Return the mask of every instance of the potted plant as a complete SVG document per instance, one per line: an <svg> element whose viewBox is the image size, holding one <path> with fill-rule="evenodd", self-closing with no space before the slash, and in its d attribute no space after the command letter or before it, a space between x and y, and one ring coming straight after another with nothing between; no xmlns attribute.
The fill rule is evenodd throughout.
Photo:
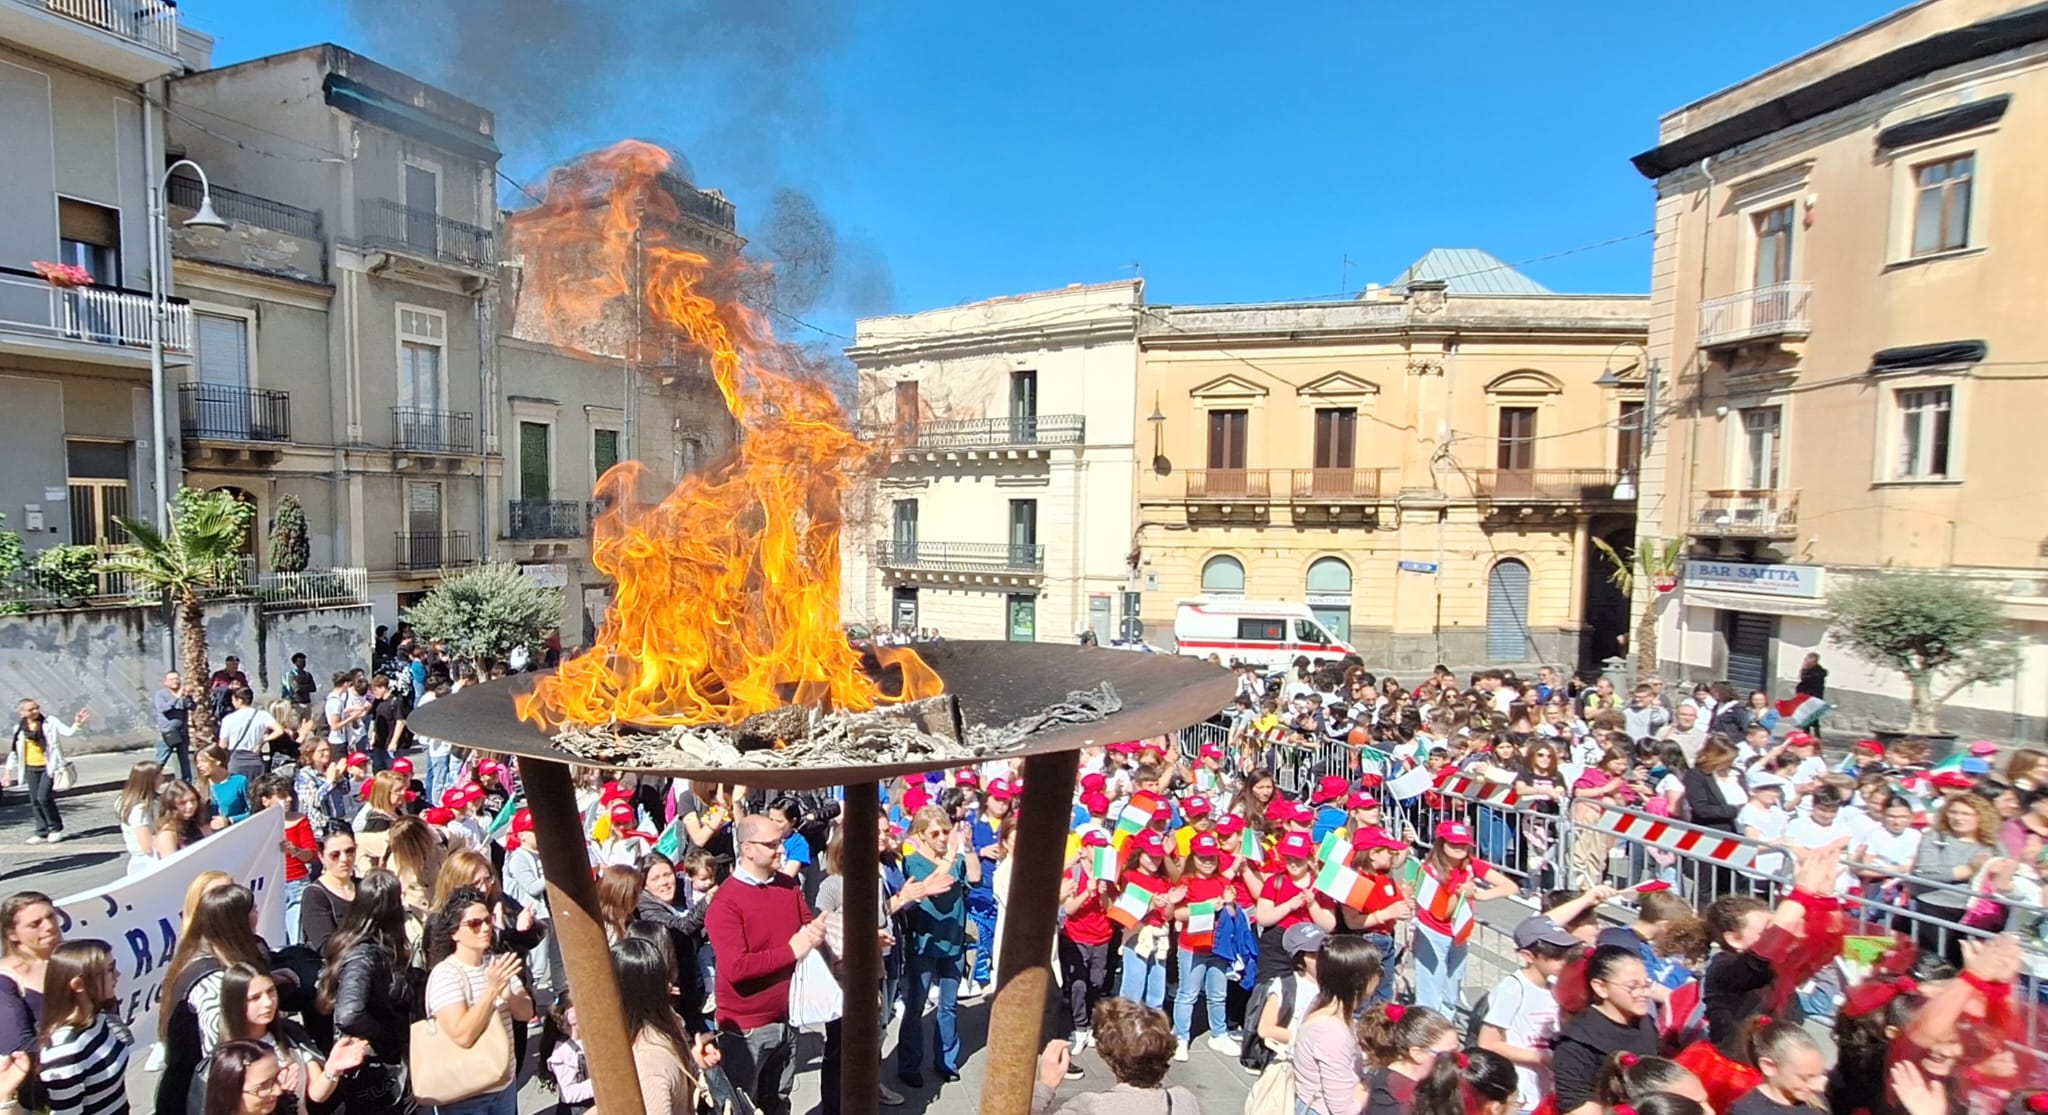
<svg viewBox="0 0 2048 1115"><path fill-rule="evenodd" d="M1644 609L1631 643L1636 656L1636 675L1639 679L1654 675L1658 668L1658 644L1656 626L1659 600L1677 587L1684 546L1684 539L1657 540L1653 538L1645 539L1624 554L1598 537L1590 539L1609 565L1609 580L1623 595L1632 598L1639 575L1654 591Z"/></svg>
<svg viewBox="0 0 2048 1115"><path fill-rule="evenodd" d="M1857 656L1902 673L1909 686L1910 714L1904 728L1881 730L1879 739L1913 736L1928 739L1939 756L1954 746L1954 736L1939 729L1939 711L1945 702L1970 685L1998 682L2011 677L2020 663L2020 647L1995 595L1957 577L1926 574L1882 574L1859 579L1830 593L1830 637Z"/></svg>
<svg viewBox="0 0 2048 1115"><path fill-rule="evenodd" d="M71 288L93 285L94 280L90 272L81 265L46 261L34 261L31 267L52 287Z"/></svg>

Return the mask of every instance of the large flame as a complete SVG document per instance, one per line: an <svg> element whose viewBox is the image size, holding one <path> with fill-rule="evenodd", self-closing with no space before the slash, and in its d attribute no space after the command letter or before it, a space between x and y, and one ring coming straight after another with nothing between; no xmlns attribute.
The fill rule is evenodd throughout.
<svg viewBox="0 0 2048 1115"><path fill-rule="evenodd" d="M523 295L541 298L546 328L564 339L637 317L635 288L654 327L702 351L741 435L736 449L704 472L684 477L672 493L651 508L634 503L646 470L636 462L621 463L599 480L595 497L608 508L593 524L592 563L616 582L615 596L592 649L565 662L518 703L520 717L541 723L728 724L791 703L854 711L940 693L940 679L911 651L885 652L882 661L902 669L902 691L888 694L866 673L844 633L839 618L841 497L851 478L870 457L825 382L790 371L765 322L732 294L752 277L739 259L714 259L677 243L680 220L667 152L629 140L555 172L542 203L513 217L510 232L524 263Z"/></svg>

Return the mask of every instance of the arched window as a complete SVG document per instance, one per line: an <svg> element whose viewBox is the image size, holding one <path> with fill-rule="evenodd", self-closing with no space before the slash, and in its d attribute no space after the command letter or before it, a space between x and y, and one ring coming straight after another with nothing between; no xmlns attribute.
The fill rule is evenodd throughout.
<svg viewBox="0 0 2048 1115"><path fill-rule="evenodd" d="M1242 597L1245 590L1245 569L1237 559L1227 556L1218 556L1210 559L1203 566L1201 580L1202 592L1206 595L1233 597Z"/></svg>
<svg viewBox="0 0 2048 1115"><path fill-rule="evenodd" d="M1323 557L1312 563L1306 576L1306 601L1317 619L1330 634L1345 642L1350 642L1349 620L1351 612L1352 572L1346 561L1336 557Z"/></svg>
<svg viewBox="0 0 2048 1115"><path fill-rule="evenodd" d="M1495 564L1490 574L1487 610L1487 654L1491 662L1522 662L1535 658L1528 628L1528 610L1530 571L1527 565L1517 559L1504 559Z"/></svg>

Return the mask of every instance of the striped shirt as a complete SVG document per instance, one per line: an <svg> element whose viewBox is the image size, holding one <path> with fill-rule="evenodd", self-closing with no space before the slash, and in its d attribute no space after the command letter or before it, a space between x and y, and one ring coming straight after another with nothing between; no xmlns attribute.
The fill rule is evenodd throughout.
<svg viewBox="0 0 2048 1115"><path fill-rule="evenodd" d="M426 1011L430 1019L449 1007L466 1009L488 993L488 966L469 967L451 954L431 970L425 991ZM513 1020L508 1003L501 997L496 1004L500 1022L509 1034L513 1032ZM516 995L523 985L517 976L506 987L506 996Z"/></svg>
<svg viewBox="0 0 2048 1115"><path fill-rule="evenodd" d="M61 1027L52 1033L40 1056L40 1076L49 1096L51 1115L127 1115L129 1108L124 1081L132 1038L125 1026L104 1012L84 1027Z"/></svg>

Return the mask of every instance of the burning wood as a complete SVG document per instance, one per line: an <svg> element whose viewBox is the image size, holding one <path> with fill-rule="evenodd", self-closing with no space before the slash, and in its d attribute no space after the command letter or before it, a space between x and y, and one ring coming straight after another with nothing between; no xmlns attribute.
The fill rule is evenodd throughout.
<svg viewBox="0 0 2048 1115"><path fill-rule="evenodd" d="M1061 727L1101 720L1121 709L1122 700L1107 681L1092 689L1071 691L1064 700L1000 726L976 723L963 731L957 700L948 694L860 711L825 711L792 704L752 716L736 725L695 725L646 728L628 724L568 725L558 730L553 740L573 756L592 765L627 770L720 769L781 769L879 765L933 761L969 763L1015 751L1036 734Z"/></svg>

